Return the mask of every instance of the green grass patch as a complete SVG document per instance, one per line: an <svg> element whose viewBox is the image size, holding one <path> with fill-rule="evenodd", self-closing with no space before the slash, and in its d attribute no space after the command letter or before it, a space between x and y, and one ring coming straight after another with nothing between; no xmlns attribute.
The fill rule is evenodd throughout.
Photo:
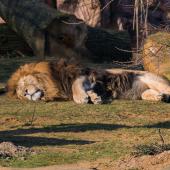
<svg viewBox="0 0 170 170"><path fill-rule="evenodd" d="M84 160L91 161L106 158L116 160L135 151L134 146L147 146L155 142L162 143L157 129L161 129L162 135L167 145L170 140L170 104L141 101L115 100L112 104L98 105L78 105L73 102L34 102L14 100L10 99L5 96L0 96L0 142L5 141L10 141L17 145L25 146L33 149L38 153L35 155L28 155L25 160L17 159L0 159L0 165L4 166L21 167L34 167L61 164L73 163ZM18 60L14 61L13 59L9 60L1 59L0 66L0 82L4 84L10 75L21 63L30 62L30 59Z"/></svg>
<svg viewBox="0 0 170 170"><path fill-rule="evenodd" d="M29 156L26 160L14 159L9 160L1 159L0 164L5 166L22 167L34 167L48 165L72 163L84 160L92 161L97 159L110 158L114 160L131 153L135 150L133 145L142 145L161 140L156 129L161 128L166 141L170 140L169 133L170 124L169 115L170 104L154 103L139 101L134 102L128 101L115 101L111 104L107 105L78 105L72 102L51 102L47 103L41 102L33 103L35 102L25 102L17 100L11 100L4 96L0 97L0 98L0 121L1 125L0 132L0 141L11 141L18 145L30 147L36 150L38 154L37 155ZM32 126L28 126L35 108L35 117Z"/></svg>
<svg viewBox="0 0 170 170"><path fill-rule="evenodd" d="M66 153L58 151L59 152L41 152L35 155L29 156L24 160L18 159L10 159L6 160L4 159L0 159L0 164L4 166L21 167L35 167L53 165L59 165L67 163L67 164L72 163L77 163L77 162L82 160L91 161L97 160L99 158L109 157L114 155L113 159L117 159L121 156L126 153L124 148L119 144L121 143L109 142L111 143L108 142L100 144L94 145L89 146L85 148L84 147L80 147L80 149L76 151L74 151L70 153ZM118 147L119 149L119 150L117 149Z"/></svg>

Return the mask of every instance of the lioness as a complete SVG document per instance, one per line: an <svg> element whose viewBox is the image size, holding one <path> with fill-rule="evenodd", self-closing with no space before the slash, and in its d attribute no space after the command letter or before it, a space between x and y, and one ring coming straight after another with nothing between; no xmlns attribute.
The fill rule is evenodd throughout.
<svg viewBox="0 0 170 170"><path fill-rule="evenodd" d="M51 101L59 99L69 100L73 99L77 103L81 104L90 103L98 104L112 101L114 99L138 99L169 102L170 100L170 85L169 81L164 78L148 72L142 71L125 70L107 69L99 70L84 68L79 66L75 64L68 64L63 60L59 61L32 63L21 66L11 77L7 83L7 92L9 96L18 98L19 99L24 99L36 101L39 100Z"/></svg>

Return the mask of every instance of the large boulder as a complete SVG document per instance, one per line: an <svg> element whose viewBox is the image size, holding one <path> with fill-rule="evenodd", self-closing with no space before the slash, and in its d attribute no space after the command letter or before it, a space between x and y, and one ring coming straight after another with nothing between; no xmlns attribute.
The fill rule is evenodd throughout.
<svg viewBox="0 0 170 170"><path fill-rule="evenodd" d="M56 10L51 8L44 3L43 0L0 0L0 15L4 21L8 23L8 26L24 39L31 48L36 56L64 56L66 57L71 55L69 54L76 55L73 50L80 47L84 42L86 35L87 30L86 26L82 21L78 20L75 16L62 13Z"/></svg>
<svg viewBox="0 0 170 170"><path fill-rule="evenodd" d="M8 57L10 55L11 57L16 55L17 53L17 55L21 54L25 54L27 55L32 54L32 50L31 49L24 40L23 38L16 34L13 30L9 28L7 24L0 24L0 56L4 56Z"/></svg>
<svg viewBox="0 0 170 170"><path fill-rule="evenodd" d="M69 14L73 14L78 18L82 20L88 25L92 27L98 26L100 25L101 17L101 5L99 0L85 0L87 1L81 0L72 0L70 1L57 1L57 9L63 12L65 12Z"/></svg>
<svg viewBox="0 0 170 170"><path fill-rule="evenodd" d="M162 75L170 79L170 33L163 32L159 32L157 33L152 35L148 37L144 45L143 54L143 58L144 66L145 70L161 75Z"/></svg>

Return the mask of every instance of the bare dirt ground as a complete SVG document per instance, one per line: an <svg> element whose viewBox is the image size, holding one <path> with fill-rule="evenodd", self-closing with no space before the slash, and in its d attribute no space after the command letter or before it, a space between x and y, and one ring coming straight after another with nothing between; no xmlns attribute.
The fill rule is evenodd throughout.
<svg viewBox="0 0 170 170"><path fill-rule="evenodd" d="M115 170L128 170L132 169L143 170L162 170L169 167L170 170L170 151L166 151L162 153L155 156L148 156L134 157L130 157L124 158L120 160L113 163ZM167 168L166 170L168 170Z"/></svg>
<svg viewBox="0 0 170 170"><path fill-rule="evenodd" d="M30 168L32 169L28 168L20 168L22 169L18 168L0 168L0 170L93 170L93 168L90 168L90 169L80 165L67 165L63 166L52 166L37 168Z"/></svg>

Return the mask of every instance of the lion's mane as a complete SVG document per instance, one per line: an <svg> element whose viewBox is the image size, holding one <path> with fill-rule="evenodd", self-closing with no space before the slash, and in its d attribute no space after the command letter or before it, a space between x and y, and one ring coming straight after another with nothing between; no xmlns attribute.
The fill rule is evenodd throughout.
<svg viewBox="0 0 170 170"><path fill-rule="evenodd" d="M76 77L81 74L81 68L76 64L70 64L61 59L62 60L56 61L46 62L42 62L26 64L22 66L15 72L14 72L10 78L7 83L7 92L8 96L18 98L17 93L17 89L18 83L21 78L25 76L31 75L34 76L43 87L45 92L45 100L52 100L61 98L68 99L72 98L72 93L71 86Z"/></svg>

